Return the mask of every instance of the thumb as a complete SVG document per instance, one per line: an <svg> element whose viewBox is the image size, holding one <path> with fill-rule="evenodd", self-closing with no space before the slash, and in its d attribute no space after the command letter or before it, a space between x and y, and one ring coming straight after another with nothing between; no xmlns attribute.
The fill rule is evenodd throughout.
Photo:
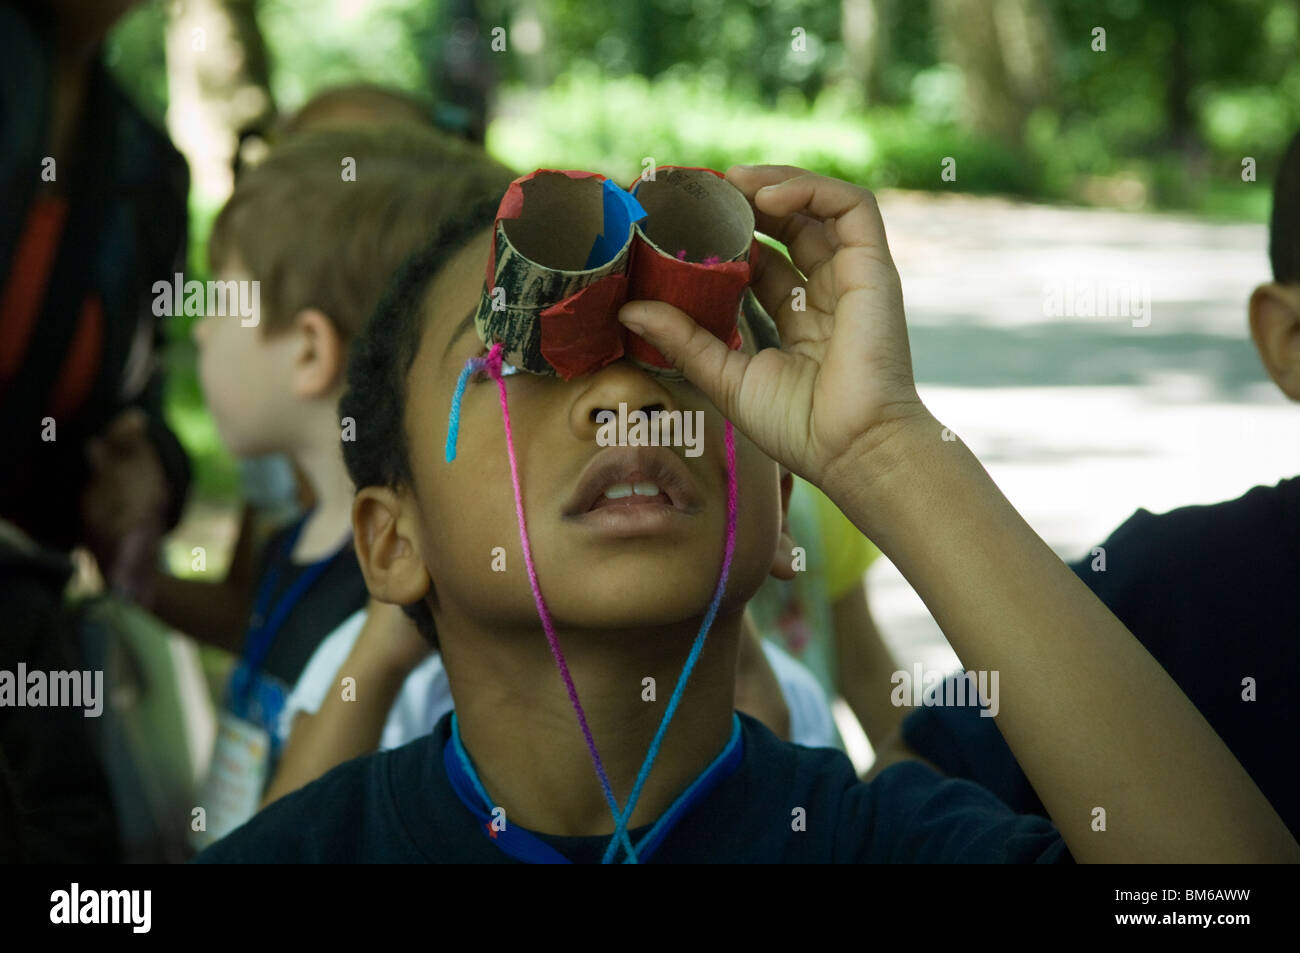
<svg viewBox="0 0 1300 953"><path fill-rule="evenodd" d="M750 356L741 351L731 351L725 343L678 308L661 301L645 300L628 302L617 314L620 322L654 346L729 419L735 419L736 401Z"/></svg>

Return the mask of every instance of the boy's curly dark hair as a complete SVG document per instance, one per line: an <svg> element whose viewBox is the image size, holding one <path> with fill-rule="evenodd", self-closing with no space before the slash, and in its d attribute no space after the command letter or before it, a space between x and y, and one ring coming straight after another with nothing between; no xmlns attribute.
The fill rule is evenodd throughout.
<svg viewBox="0 0 1300 953"><path fill-rule="evenodd" d="M398 271L362 333L351 346L347 369L347 387L340 401L340 419L352 418L354 439L343 442L343 459L356 488L379 486L394 488L413 481L404 427L408 375L419 348L426 320L423 304L430 285L449 261L476 235L493 224L500 199L481 199L459 216L448 221L429 245L409 258ZM781 346L773 321L749 292L744 297L744 315L757 349ZM426 603L420 602L403 608L426 639L437 649L434 621Z"/></svg>
<svg viewBox="0 0 1300 953"><path fill-rule="evenodd" d="M492 225L500 197L480 199L461 215L447 221L430 244L407 259L395 275L366 326L350 347L345 391L340 400L340 419L352 418L354 439L342 442L344 462L355 487L409 485L413 478L404 427L407 377L419 348L425 324L423 301L430 284L450 259L478 233ZM402 608L433 647L438 648L434 619L427 605L422 601Z"/></svg>

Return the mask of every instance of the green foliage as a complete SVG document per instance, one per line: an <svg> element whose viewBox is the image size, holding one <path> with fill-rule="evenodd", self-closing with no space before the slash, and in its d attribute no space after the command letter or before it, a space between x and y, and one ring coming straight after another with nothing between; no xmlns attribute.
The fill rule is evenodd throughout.
<svg viewBox="0 0 1300 953"><path fill-rule="evenodd" d="M440 4L407 0L332 0L328 2L306 2L302 0L261 0L257 16L273 63L272 92L280 108L290 110L302 104L315 90L335 84L363 81L417 90L427 85L428 42L434 34Z"/></svg>
<svg viewBox="0 0 1300 953"><path fill-rule="evenodd" d="M627 184L642 171L642 160L723 168L738 161L791 163L873 187L1008 193L1037 199L1107 201L1123 193L1149 205L1259 221L1267 218L1269 186L1277 160L1300 122L1300 5L1293 0L1057 0L1045 5L1050 35L1049 74L1025 125L1023 146L1014 147L966 127L963 72L942 60L931 2L894 0L887 53L872 99L851 84L841 31L842 0L626 0L606 5L577 0L478 0L479 74L496 76L497 109L489 134L489 150L521 172L543 166L597 169ZM272 66L272 91L281 110L292 110L324 85L365 80L426 93L451 37L451 0L259 0L258 15ZM234 493L237 475L203 407L187 319L175 318L168 413L198 464L198 489L206 495ZM109 35L104 54L121 82L146 111L161 121L167 104L165 49L166 3L141 4ZM193 208L189 268L194 277L206 278L206 238L215 208ZM487 50L493 28L507 28L506 52ZM1244 157L1256 159L1258 183L1240 181ZM956 159L956 182L940 178L943 158ZM1106 29L1107 50L1092 51L1092 29ZM802 31L806 50L791 47L795 30Z"/></svg>
<svg viewBox="0 0 1300 953"><path fill-rule="evenodd" d="M142 5L118 24L105 39L104 60L113 75L144 112L161 124L168 102L164 35L166 23L165 9L159 2Z"/></svg>
<svg viewBox="0 0 1300 953"><path fill-rule="evenodd" d="M165 409L169 423L190 456L194 469L194 493L196 497L233 499L237 495L238 481L237 465L221 444L214 422L205 405L197 371L197 351L192 337L193 325L198 320L195 316L175 315L166 319L168 341ZM192 200L190 206L190 242L187 252L186 276L204 282L211 277L207 259L207 240L218 208Z"/></svg>
<svg viewBox="0 0 1300 953"><path fill-rule="evenodd" d="M717 75L670 70L653 82L637 76L601 80L591 67L580 67L557 80L546 92L511 103L510 116L491 125L488 149L520 171L540 167L591 168L626 184L640 174L645 157L657 164L701 165L721 169L735 163L781 162L807 168L874 187L959 188L964 191L1035 194L1039 180L1033 164L994 143L966 134L950 123L929 123L902 109L857 110L841 91L829 90L809 105L797 94L783 97L779 111L727 92ZM943 183L939 175L944 156L958 158L958 183Z"/></svg>
<svg viewBox="0 0 1300 953"><path fill-rule="evenodd" d="M1059 0L1047 6L1053 84L1026 129L1026 147L1019 151L963 129L962 74L940 60L931 3L893 2L879 102L864 111L862 91L847 86L840 4L813 0L628 0L598 7L580 0L477 0L482 67L498 76L502 111L491 140L496 153L519 168L563 162L638 172L637 155L694 155L701 164L773 156L829 171L840 170L881 185L1008 192L1048 198L1077 198L1079 177L1139 176L1154 202L1195 209L1217 181L1175 167L1197 159L1216 176L1239 168L1242 156L1256 157L1263 182L1300 119L1300 7L1292 0ZM260 0L257 13L273 65L272 88L281 109L292 109L323 85L360 80L425 90L450 33L450 0ZM123 81L146 109L160 117L167 101L163 41L167 6L154 3L140 6L111 33L105 52ZM958 182L939 181L936 156L958 158ZM506 27L510 47L505 53L487 51L492 29ZM1107 30L1107 51L1093 52L1091 31L1098 25ZM793 31L802 31L807 50L792 50Z"/></svg>

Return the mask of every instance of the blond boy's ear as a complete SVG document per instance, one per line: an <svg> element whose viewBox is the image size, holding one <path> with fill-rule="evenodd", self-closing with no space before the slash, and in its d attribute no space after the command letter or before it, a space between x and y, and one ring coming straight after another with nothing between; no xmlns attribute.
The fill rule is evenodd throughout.
<svg viewBox="0 0 1300 953"><path fill-rule="evenodd" d="M357 559L369 592L378 601L398 605L409 605L422 601L429 592L431 581L421 556L411 519L407 516L403 498L398 492L386 487L367 487L358 491L353 505L352 518Z"/></svg>
<svg viewBox="0 0 1300 953"><path fill-rule="evenodd" d="M307 308L297 312L290 331L298 340L293 367L293 387L295 396L301 399L325 398L332 395L343 378L346 364L347 344L333 320L319 309Z"/></svg>
<svg viewBox="0 0 1300 953"><path fill-rule="evenodd" d="M797 545L790 533L788 518L790 497L793 489L793 474L782 466L780 481L782 514L781 531L769 573L777 579L792 580L795 574L793 549Z"/></svg>
<svg viewBox="0 0 1300 953"><path fill-rule="evenodd" d="M1292 400L1300 400L1300 286L1269 283L1256 287L1249 301L1249 321L1252 338L1265 368L1278 387Z"/></svg>

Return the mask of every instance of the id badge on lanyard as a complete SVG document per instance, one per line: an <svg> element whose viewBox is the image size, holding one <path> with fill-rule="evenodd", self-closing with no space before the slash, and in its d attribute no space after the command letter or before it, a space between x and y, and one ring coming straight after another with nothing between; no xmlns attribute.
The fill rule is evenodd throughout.
<svg viewBox="0 0 1300 953"><path fill-rule="evenodd" d="M199 850L239 827L256 813L282 740L278 733L279 718L286 700L286 685L260 671L277 635L293 609L334 560L338 553L310 565L272 607L272 599L279 583L279 566L288 560L304 524L306 517L285 538L281 559L273 563L259 589L243 654L232 674L220 716L212 761L200 800L203 807L202 830L191 830L191 843ZM197 817L191 826L200 824Z"/></svg>

